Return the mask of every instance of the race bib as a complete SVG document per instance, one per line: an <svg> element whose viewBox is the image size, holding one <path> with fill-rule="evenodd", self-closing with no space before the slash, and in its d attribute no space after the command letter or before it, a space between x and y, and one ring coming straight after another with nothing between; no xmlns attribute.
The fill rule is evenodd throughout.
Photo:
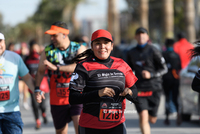
<svg viewBox="0 0 200 134"><path fill-rule="evenodd" d="M121 120L122 114L122 104L120 103L102 102L100 104L100 108L99 119L100 121L111 122L119 122Z"/></svg>
<svg viewBox="0 0 200 134"><path fill-rule="evenodd" d="M58 97L68 97L69 95L69 83L57 83L56 86L56 92Z"/></svg>
<svg viewBox="0 0 200 134"><path fill-rule="evenodd" d="M5 101L10 99L10 93L9 86L3 86L5 87L0 87L0 101Z"/></svg>

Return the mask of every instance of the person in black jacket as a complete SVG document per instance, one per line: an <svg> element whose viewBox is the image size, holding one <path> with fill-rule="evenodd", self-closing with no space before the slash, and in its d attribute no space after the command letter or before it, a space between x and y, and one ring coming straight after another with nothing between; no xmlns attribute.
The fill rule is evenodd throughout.
<svg viewBox="0 0 200 134"><path fill-rule="evenodd" d="M80 116L79 125L79 134L126 134L126 129L124 124L125 120L124 112L125 108L125 98L134 102L137 96L137 89L135 85L137 78L133 73L131 69L126 62L119 58L109 56L113 48L113 40L111 34L107 31L103 29L99 29L92 34L91 43L91 48L76 57L75 57L74 61L78 62L74 72L70 81L70 87L69 85L70 92L69 97L69 101L71 105L76 104L83 104L83 109ZM85 57L85 59L82 58Z"/></svg>
<svg viewBox="0 0 200 134"><path fill-rule="evenodd" d="M139 81L136 82L136 86L138 89L138 100L140 104L135 104L140 120L140 124L141 132L144 134L150 134L150 126L149 121L152 123L156 123L157 119L157 113L160 101L161 94L162 88L162 80L161 76L167 73L167 67L164 59L162 56L161 52L158 50L153 46L148 43L149 39L148 32L145 28L141 27L136 30L135 35L135 39L137 40L138 44L137 46L128 51L127 56L127 62L134 72Z"/></svg>
<svg viewBox="0 0 200 134"><path fill-rule="evenodd" d="M193 90L199 93L200 93L200 68L193 79L191 86ZM195 48L191 49L191 58L195 57L200 55L200 45L199 47L200 43L200 39L199 41L195 41L197 42L193 43L197 45Z"/></svg>
<svg viewBox="0 0 200 134"><path fill-rule="evenodd" d="M181 123L181 116L179 92L180 79L179 78L179 73L181 69L181 62L180 58L178 54L174 52L173 48L174 40L172 39L166 39L165 41L166 51L163 52L163 57L164 57L167 64L168 69L168 73L164 75L163 76L163 87L165 95L166 104L165 105L166 114L166 118L164 122L167 126L168 125L170 124L169 117L168 119L170 112L171 114L170 106L171 108L170 101L175 105L175 106L177 113L177 125L180 125Z"/></svg>

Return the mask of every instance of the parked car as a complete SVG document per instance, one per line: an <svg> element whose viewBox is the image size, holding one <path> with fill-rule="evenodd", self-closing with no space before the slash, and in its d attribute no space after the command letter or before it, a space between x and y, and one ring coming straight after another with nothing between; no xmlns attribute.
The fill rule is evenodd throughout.
<svg viewBox="0 0 200 134"><path fill-rule="evenodd" d="M189 121L191 119L191 115L200 115L200 109L199 111L200 105L200 98L199 93L196 92L192 90L191 85L192 81L195 76L196 72L197 72L199 67L200 67L200 57L196 57L191 60L189 64L186 68L181 70L180 75L180 96L182 103L182 117L183 121Z"/></svg>

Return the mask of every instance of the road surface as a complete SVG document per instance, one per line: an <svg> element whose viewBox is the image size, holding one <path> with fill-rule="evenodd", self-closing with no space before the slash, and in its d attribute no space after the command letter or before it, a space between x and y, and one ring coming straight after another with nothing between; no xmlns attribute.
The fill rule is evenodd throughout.
<svg viewBox="0 0 200 134"><path fill-rule="evenodd" d="M158 119L156 124L151 124L151 133L154 134L200 134L200 132L199 117L193 115L191 121L189 122L184 122L179 126L176 125L176 116L174 115L170 116L171 124L168 126L164 125L163 122L165 117L164 114L164 96L162 96L158 114ZM41 129L37 130L35 130L35 124L33 115L32 110L25 110L21 105L21 109L22 119L24 123L24 127L23 134L55 134L55 131L53 125L52 119L50 114L50 110L48 96L47 99L47 108L48 124L42 124L42 125ZM139 127L138 115L136 113L134 105L129 103L129 101L127 101L127 105L125 114L126 120L127 134L141 134ZM74 133L73 122L69 123L69 127L68 134L76 134ZM42 117L41 120L42 122Z"/></svg>

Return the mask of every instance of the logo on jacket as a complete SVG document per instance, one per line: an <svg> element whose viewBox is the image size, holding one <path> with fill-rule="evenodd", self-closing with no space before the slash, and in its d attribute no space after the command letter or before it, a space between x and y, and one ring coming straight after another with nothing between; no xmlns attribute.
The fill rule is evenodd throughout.
<svg viewBox="0 0 200 134"><path fill-rule="evenodd" d="M79 75L77 73L73 73L70 81L74 81L74 80L78 79Z"/></svg>
<svg viewBox="0 0 200 134"><path fill-rule="evenodd" d="M136 65L141 66L141 67L145 65L145 61L136 61Z"/></svg>
<svg viewBox="0 0 200 134"><path fill-rule="evenodd" d="M165 63L165 60L162 56L161 61L162 64Z"/></svg>
<svg viewBox="0 0 200 134"><path fill-rule="evenodd" d="M1 71L3 72L1 73L6 72L3 65L1 63L0 65L0 71Z"/></svg>
<svg viewBox="0 0 200 134"><path fill-rule="evenodd" d="M103 103L101 107L103 108L107 108L107 104L105 103Z"/></svg>

